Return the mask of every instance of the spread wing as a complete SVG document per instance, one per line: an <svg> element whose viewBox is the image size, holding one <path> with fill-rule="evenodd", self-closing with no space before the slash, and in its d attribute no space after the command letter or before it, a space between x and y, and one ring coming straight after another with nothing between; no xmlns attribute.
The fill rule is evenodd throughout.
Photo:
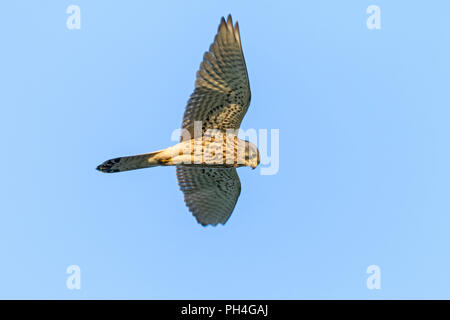
<svg viewBox="0 0 450 320"><path fill-rule="evenodd" d="M233 27L231 15L229 15L227 21L222 18L217 34L209 49L204 55L203 61L197 74L194 91L191 95L186 107L183 119L182 128L188 130L192 138L194 136L194 121L202 121L202 133L209 129L218 129L222 130L231 129L238 129L250 103L251 94L246 66L242 49L238 23Z"/></svg>
<svg viewBox="0 0 450 320"><path fill-rule="evenodd" d="M204 226L209 225L225 224L232 212L240 195L241 187L240 181L237 172L235 168L204 168L177 166L177 176L179 185L184 194L185 203L196 218L198 222Z"/></svg>

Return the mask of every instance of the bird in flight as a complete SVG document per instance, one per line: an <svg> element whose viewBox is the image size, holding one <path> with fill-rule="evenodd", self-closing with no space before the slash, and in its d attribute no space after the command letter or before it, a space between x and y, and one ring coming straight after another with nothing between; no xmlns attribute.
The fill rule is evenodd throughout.
<svg viewBox="0 0 450 320"><path fill-rule="evenodd" d="M175 166L179 186L183 193L186 205L201 225L210 225L225 224L234 209L241 191L241 184L236 168L242 166L257 167L260 161L258 149L253 143L239 139L237 135L241 122L249 107L251 96L248 76L242 48L238 22L234 26L230 14L226 20L222 17L217 34L207 53L205 53L196 77L195 88L188 101L184 112L180 142L173 146L151 153L115 158L104 162L96 168L102 172L111 173L158 166Z"/></svg>

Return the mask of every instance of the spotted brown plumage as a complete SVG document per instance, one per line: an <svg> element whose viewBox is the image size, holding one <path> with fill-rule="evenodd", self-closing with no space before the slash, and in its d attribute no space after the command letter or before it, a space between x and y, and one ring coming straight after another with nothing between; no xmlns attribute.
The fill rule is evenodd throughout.
<svg viewBox="0 0 450 320"><path fill-rule="evenodd" d="M184 195L185 203L200 224L209 225L225 224L233 211L241 191L241 185L236 168L242 166L256 167L259 163L259 152L254 144L237 138L237 131L249 106L251 96L248 76L242 48L238 22L234 26L230 14L227 20L222 18L216 36L208 51L204 55L196 78L194 90L187 103L182 122L183 133L179 143L173 146L156 152L134 156L115 158L105 162L96 168L103 172L117 172L157 166L175 166L179 186Z"/></svg>

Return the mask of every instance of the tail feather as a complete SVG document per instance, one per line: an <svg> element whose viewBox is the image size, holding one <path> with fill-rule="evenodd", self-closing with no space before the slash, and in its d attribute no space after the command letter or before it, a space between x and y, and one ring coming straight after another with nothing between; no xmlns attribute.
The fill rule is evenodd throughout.
<svg viewBox="0 0 450 320"><path fill-rule="evenodd" d="M133 170L157 166L164 165L164 162L156 156L162 152L158 151L156 152L139 155L121 157L108 160L99 165L96 169L102 172L110 173Z"/></svg>

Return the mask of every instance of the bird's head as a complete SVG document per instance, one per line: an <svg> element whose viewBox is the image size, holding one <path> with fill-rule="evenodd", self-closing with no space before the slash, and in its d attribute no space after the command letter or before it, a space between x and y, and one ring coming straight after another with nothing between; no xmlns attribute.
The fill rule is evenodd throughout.
<svg viewBox="0 0 450 320"><path fill-rule="evenodd" d="M248 141L245 141L246 146L245 149L245 166L249 166L253 169L254 169L259 165L260 161L260 156L258 148L252 143Z"/></svg>

